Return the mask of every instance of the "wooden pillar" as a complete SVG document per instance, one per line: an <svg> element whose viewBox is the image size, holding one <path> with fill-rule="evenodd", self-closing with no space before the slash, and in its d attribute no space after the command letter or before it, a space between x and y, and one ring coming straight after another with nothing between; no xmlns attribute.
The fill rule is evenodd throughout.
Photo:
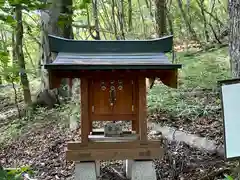
<svg viewBox="0 0 240 180"><path fill-rule="evenodd" d="M138 125L139 127L138 122L138 117L136 120L132 121L132 131L135 131L138 135L139 131L138 128L139 130Z"/></svg>
<svg viewBox="0 0 240 180"><path fill-rule="evenodd" d="M93 81L92 79L88 79L88 93L91 93L89 94L88 94L89 100L88 98L89 105L88 103L89 113L92 113L93 112L92 108L93 106L91 105L94 105L89 102L92 102L93 98L92 100L93 96ZM90 134L92 132L93 128L93 120L91 116L92 115L89 115L88 120L89 125L88 127L89 131L88 129L88 134Z"/></svg>
<svg viewBox="0 0 240 180"><path fill-rule="evenodd" d="M133 95L134 93L133 98L134 108L136 112L136 119L132 121L132 131L135 131L137 135L138 133L139 135L139 122L138 115L139 111L138 104L138 97L139 87L137 78L134 78L133 83Z"/></svg>
<svg viewBox="0 0 240 180"><path fill-rule="evenodd" d="M86 78L81 78L81 89L80 87L81 95L81 127L81 142L86 144L88 143L89 125L89 107L88 102L89 104L88 93L88 79Z"/></svg>
<svg viewBox="0 0 240 180"><path fill-rule="evenodd" d="M147 111L146 94L146 84L145 77L139 77L138 80L138 112L138 116L139 130L140 140L143 141L147 141Z"/></svg>

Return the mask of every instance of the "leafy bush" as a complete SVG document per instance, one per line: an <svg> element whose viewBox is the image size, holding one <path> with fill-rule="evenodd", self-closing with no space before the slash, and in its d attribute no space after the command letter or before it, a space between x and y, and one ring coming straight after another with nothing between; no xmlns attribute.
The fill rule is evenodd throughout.
<svg viewBox="0 0 240 180"><path fill-rule="evenodd" d="M22 176L23 173L33 174L33 173L32 169L31 171L29 167L22 167L22 168L6 169L0 169L0 179L3 180L23 180L24 178Z"/></svg>

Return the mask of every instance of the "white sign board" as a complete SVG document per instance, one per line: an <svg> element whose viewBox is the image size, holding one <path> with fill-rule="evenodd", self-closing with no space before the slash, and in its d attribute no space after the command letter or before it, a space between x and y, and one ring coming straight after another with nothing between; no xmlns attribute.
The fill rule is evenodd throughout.
<svg viewBox="0 0 240 180"><path fill-rule="evenodd" d="M224 133L225 153L225 157L228 159L240 157L240 142L239 144L240 136L240 80L236 82L230 80L228 81L224 81L227 83L223 83L221 87L222 97L222 107L224 123Z"/></svg>

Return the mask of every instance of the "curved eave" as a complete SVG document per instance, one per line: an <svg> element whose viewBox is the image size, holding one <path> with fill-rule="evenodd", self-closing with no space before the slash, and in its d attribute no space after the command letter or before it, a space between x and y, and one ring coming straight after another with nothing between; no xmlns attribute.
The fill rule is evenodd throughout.
<svg viewBox="0 0 240 180"><path fill-rule="evenodd" d="M180 64L167 64L159 65L155 64L151 65L119 65L115 64L107 65L85 65L67 64L47 64L43 67L49 70L164 70L173 69L177 69L181 68L182 65Z"/></svg>

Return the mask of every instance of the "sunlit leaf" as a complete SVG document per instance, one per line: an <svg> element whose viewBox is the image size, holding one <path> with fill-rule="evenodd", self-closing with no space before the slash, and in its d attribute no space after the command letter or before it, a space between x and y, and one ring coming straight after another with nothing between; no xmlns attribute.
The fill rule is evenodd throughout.
<svg viewBox="0 0 240 180"><path fill-rule="evenodd" d="M235 180L230 176L225 174L225 176L224 174L225 180Z"/></svg>

